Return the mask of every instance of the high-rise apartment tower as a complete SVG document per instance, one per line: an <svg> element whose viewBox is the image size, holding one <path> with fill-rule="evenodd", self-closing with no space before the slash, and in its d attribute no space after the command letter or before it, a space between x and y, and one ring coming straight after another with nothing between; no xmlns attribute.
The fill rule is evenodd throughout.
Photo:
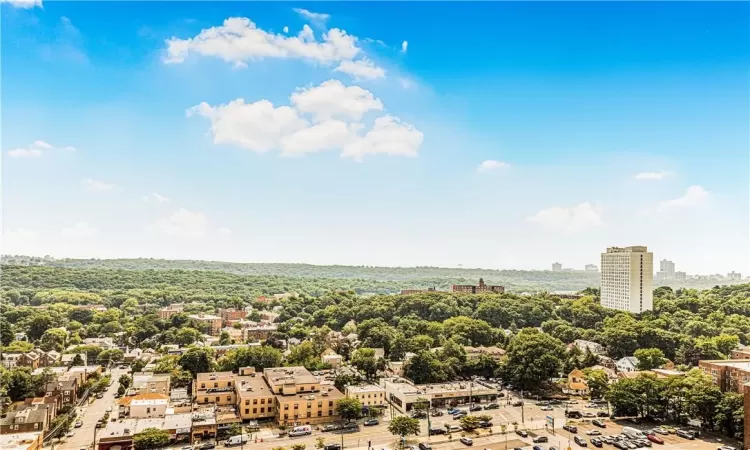
<svg viewBox="0 0 750 450"><path fill-rule="evenodd" d="M608 247L606 253L601 253L601 303L603 307L636 313L652 310L653 306L653 253L647 251L647 246L632 246L623 248L617 247Z"/></svg>

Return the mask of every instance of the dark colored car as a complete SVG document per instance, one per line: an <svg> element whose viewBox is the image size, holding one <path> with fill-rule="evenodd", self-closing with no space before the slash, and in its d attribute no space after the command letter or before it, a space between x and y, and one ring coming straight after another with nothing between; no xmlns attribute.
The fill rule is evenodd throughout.
<svg viewBox="0 0 750 450"><path fill-rule="evenodd" d="M679 437L680 437L691 440L695 439L695 435L692 433L688 431L680 429L678 429L675 434Z"/></svg>
<svg viewBox="0 0 750 450"><path fill-rule="evenodd" d="M463 411L460 412L453 415L454 420L455 419L459 419L468 415L467 412Z"/></svg>
<svg viewBox="0 0 750 450"><path fill-rule="evenodd" d="M379 423L378 419L368 419L370 420L366 420L363 424L365 426L374 426L379 424Z"/></svg>
<svg viewBox="0 0 750 450"><path fill-rule="evenodd" d="M431 444L423 442L418 445L418 446L420 450L432 450Z"/></svg>
<svg viewBox="0 0 750 450"><path fill-rule="evenodd" d="M446 430L443 428L431 428L429 431L429 435L442 435L446 433Z"/></svg>
<svg viewBox="0 0 750 450"><path fill-rule="evenodd" d="M427 413L423 411L418 411L411 414L412 419L413 418L422 419L427 418Z"/></svg>
<svg viewBox="0 0 750 450"><path fill-rule="evenodd" d="M532 439L533 443L547 443L548 441L548 437L546 436L537 436Z"/></svg>
<svg viewBox="0 0 750 450"><path fill-rule="evenodd" d="M211 450L216 448L216 445L213 443L207 443L202 445L198 448L201 450Z"/></svg>
<svg viewBox="0 0 750 450"><path fill-rule="evenodd" d="M517 430L516 433L517 434L522 437L528 437L528 433L526 431L522 430Z"/></svg>
<svg viewBox="0 0 750 450"><path fill-rule="evenodd" d="M495 409L499 409L500 405L496 403L491 403L487 405L486 404L485 409L490 410Z"/></svg>
<svg viewBox="0 0 750 450"><path fill-rule="evenodd" d="M479 427L482 428L489 428L493 426L492 422L484 421L480 421L479 423Z"/></svg>
<svg viewBox="0 0 750 450"><path fill-rule="evenodd" d="M444 415L445 414L441 411L439 410L435 410L431 412L431 416L434 417L439 417Z"/></svg>
<svg viewBox="0 0 750 450"><path fill-rule="evenodd" d="M332 425L327 425L323 427L322 431L325 432L338 430L340 426L331 424Z"/></svg>
<svg viewBox="0 0 750 450"><path fill-rule="evenodd" d="M524 404L523 401L517 400L518 401L514 401L511 406L515 407L519 407L523 405Z"/></svg>
<svg viewBox="0 0 750 450"><path fill-rule="evenodd" d="M598 447L603 447L603 443L601 439L597 438L592 438L590 441L593 446Z"/></svg>
<svg viewBox="0 0 750 450"><path fill-rule="evenodd" d="M607 412L603 411L598 411L596 415L598 417L608 417L608 416Z"/></svg>
<svg viewBox="0 0 750 450"><path fill-rule="evenodd" d="M471 412L473 412L482 411L483 409L481 405L474 405L469 408L470 413Z"/></svg>
<svg viewBox="0 0 750 450"><path fill-rule="evenodd" d="M606 428L606 423L601 420L597 419L592 421L592 424L598 427L602 428Z"/></svg>
<svg viewBox="0 0 750 450"><path fill-rule="evenodd" d="M464 444L464 445L471 446L473 445L473 440L469 438L465 437L460 438L460 442Z"/></svg>
<svg viewBox="0 0 750 450"><path fill-rule="evenodd" d="M578 431L577 427L572 425L565 425L564 424L563 429L571 433L576 434Z"/></svg>
<svg viewBox="0 0 750 450"><path fill-rule="evenodd" d="M341 445L339 444L328 444L324 446L324 450L339 450L341 449Z"/></svg>
<svg viewBox="0 0 750 450"><path fill-rule="evenodd" d="M574 442L580 446L585 447L587 447L587 441L584 439L578 436L575 436L574 438Z"/></svg>

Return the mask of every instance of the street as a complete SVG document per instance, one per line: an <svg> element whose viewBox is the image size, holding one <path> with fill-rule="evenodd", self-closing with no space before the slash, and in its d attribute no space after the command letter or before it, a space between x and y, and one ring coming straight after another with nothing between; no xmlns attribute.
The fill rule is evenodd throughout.
<svg viewBox="0 0 750 450"><path fill-rule="evenodd" d="M105 414L107 407L112 407L116 418L117 410L117 406L114 397L117 391L119 385L118 380L121 375L128 372L124 369L112 368L111 373L113 383L104 394L104 398L98 399L94 398L93 404L90 397L79 409L79 417L75 420L81 420L84 424L79 428L72 428L75 432L74 436L65 438L61 443L54 443L55 449L64 450L79 450L88 448L93 444L95 430L99 431L96 427L97 421Z"/></svg>

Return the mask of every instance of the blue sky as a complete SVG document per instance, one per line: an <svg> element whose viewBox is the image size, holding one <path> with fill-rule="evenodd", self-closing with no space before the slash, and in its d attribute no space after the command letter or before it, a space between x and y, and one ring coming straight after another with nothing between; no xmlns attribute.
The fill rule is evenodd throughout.
<svg viewBox="0 0 750 450"><path fill-rule="evenodd" d="M748 173L750 42L747 38L748 3L551 2L437 3L44 2L15 0L2 4L2 70L3 252L76 257L159 257L264 262L545 269L555 260L575 269L597 261L607 246L643 245L690 273L750 272Z"/></svg>

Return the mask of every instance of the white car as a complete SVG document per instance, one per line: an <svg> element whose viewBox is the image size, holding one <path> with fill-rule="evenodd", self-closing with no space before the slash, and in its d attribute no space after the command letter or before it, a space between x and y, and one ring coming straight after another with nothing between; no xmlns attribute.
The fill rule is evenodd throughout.
<svg viewBox="0 0 750 450"><path fill-rule="evenodd" d="M68 437L73 437L75 434L75 430L73 430L69 431L66 435Z"/></svg>
<svg viewBox="0 0 750 450"><path fill-rule="evenodd" d="M595 429L590 430L586 431L586 434L590 436L599 436L602 434L599 430Z"/></svg>
<svg viewBox="0 0 750 450"><path fill-rule="evenodd" d="M553 409L553 407L548 405L541 407L541 411L552 411Z"/></svg>
<svg viewBox="0 0 750 450"><path fill-rule="evenodd" d="M112 408L110 405L108 408L107 406L106 412L112 412Z"/></svg>
<svg viewBox="0 0 750 450"><path fill-rule="evenodd" d="M593 403L590 403L585 405L586 408L598 408L598 405Z"/></svg>

